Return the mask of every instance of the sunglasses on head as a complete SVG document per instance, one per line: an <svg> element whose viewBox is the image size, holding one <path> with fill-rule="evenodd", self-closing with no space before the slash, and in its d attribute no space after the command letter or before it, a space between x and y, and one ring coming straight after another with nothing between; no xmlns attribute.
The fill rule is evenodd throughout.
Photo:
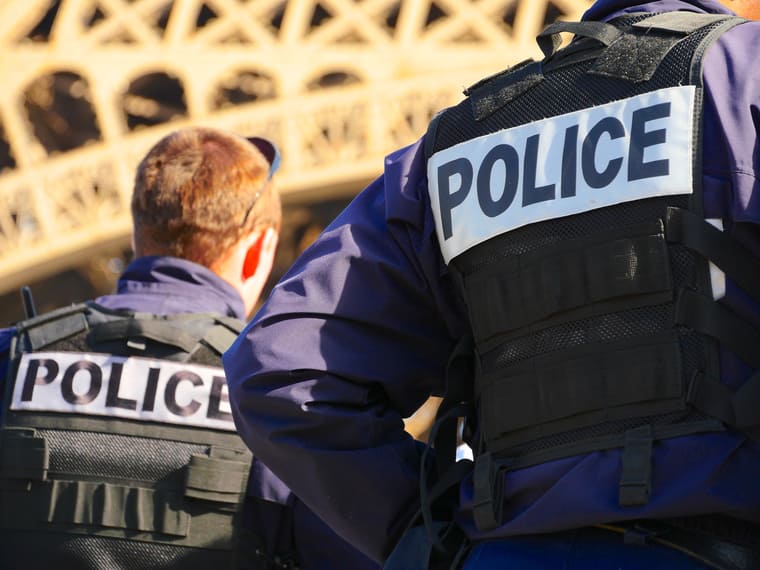
<svg viewBox="0 0 760 570"><path fill-rule="evenodd" d="M269 140L259 137L246 137L248 141L258 149L268 162L270 166L267 177L267 182L269 182L274 174L278 169L280 165L280 154L278 148ZM260 197L262 192L266 186L264 186L255 194L249 206L246 210L240 225L244 227L251 211Z"/></svg>
<svg viewBox="0 0 760 570"><path fill-rule="evenodd" d="M247 137L247 140L259 150L268 162L270 166L267 181L271 179L274 174L278 169L280 165L280 154L278 148L269 140L259 137Z"/></svg>

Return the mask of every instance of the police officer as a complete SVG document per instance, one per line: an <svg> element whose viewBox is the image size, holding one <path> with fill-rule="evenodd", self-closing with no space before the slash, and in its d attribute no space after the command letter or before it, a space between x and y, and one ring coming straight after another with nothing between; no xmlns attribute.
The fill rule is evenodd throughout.
<svg viewBox="0 0 760 570"><path fill-rule="evenodd" d="M243 440L312 508L348 540L390 568L419 568L439 563L467 568L757 568L760 515L757 348L760 337L760 281L758 277L760 82L755 55L760 48L760 24L733 16L758 17L758 2L598 0L579 23L556 23L538 37L544 60L524 63L473 85L462 103L438 115L421 141L387 156L383 175L362 192L285 275L253 322L223 357L234 415ZM425 452L402 431L402 421L431 394L444 394L433 451ZM458 421L474 451L474 463L450 460ZM563 31L575 35L569 46L558 50ZM451 483L461 484L452 502Z"/></svg>
<svg viewBox="0 0 760 570"><path fill-rule="evenodd" d="M345 543L297 500L285 485L251 455L234 430L220 358L254 308L272 268L281 221L280 199L272 178L279 165L278 151L270 141L256 136L248 139L218 129L195 127L175 131L159 141L142 160L137 171L132 199L134 260L120 276L117 293L32 318L0 333L0 345L10 355L10 370L6 382L0 464L0 568L187 568L231 567L261 569L332 568L338 559L355 568L374 568L374 564Z"/></svg>

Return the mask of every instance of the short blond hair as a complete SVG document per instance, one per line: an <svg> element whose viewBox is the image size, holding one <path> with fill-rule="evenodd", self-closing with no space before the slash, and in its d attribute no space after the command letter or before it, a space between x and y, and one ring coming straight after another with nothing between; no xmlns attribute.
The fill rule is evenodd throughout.
<svg viewBox="0 0 760 570"><path fill-rule="evenodd" d="M217 129L198 127L190 127L173 132L156 143L142 160L137 168L131 205L134 228L135 255L167 255L190 260L211 268L245 235L259 226L272 226L279 232L282 216L280 198L270 179L272 165L256 146L243 137Z"/></svg>

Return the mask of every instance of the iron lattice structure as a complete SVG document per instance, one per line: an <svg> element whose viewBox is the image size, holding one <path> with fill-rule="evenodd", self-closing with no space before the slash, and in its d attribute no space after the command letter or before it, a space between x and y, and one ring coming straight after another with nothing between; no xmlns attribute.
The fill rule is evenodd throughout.
<svg viewBox="0 0 760 570"><path fill-rule="evenodd" d="M262 134L276 141L284 154L279 184L286 198L314 200L356 191L380 172L385 154L418 138L435 112L460 100L463 88L478 78L538 54L534 38L544 25L556 19L576 19L591 3L583 0L176 0L0 0L0 248L0 293L76 263L104 246L127 242L130 229L129 200L135 163L161 135L187 124L213 125L244 134Z"/></svg>

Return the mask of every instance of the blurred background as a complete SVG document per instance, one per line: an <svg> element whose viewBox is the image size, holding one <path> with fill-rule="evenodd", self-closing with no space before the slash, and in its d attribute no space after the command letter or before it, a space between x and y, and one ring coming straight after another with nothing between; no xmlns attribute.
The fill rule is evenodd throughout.
<svg viewBox="0 0 760 570"><path fill-rule="evenodd" d="M112 291L121 269L129 262L129 203L133 172L139 158L164 134L188 124L216 126L245 135L264 135L275 141L284 155L279 180L285 209L284 226L270 288L297 256L335 216L382 168L384 155L419 138L433 113L462 99L462 90L479 78L539 54L534 37L554 19L577 19L591 2L577 0L0 0L0 323L1 328L24 318L18 288L30 285L39 313Z"/></svg>

